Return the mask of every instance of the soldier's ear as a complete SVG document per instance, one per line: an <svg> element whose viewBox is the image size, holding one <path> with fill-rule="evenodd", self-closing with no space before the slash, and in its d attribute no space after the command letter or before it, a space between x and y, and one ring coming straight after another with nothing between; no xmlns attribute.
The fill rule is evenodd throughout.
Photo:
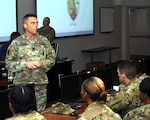
<svg viewBox="0 0 150 120"><path fill-rule="evenodd" d="M121 78L123 83L127 82L126 81L126 77L127 78L125 74L122 74L122 78Z"/></svg>
<svg viewBox="0 0 150 120"><path fill-rule="evenodd" d="M25 29L27 28L26 24L24 23L23 25Z"/></svg>
<svg viewBox="0 0 150 120"><path fill-rule="evenodd" d="M83 97L86 98L87 96L87 92L85 90L83 93Z"/></svg>
<svg viewBox="0 0 150 120"><path fill-rule="evenodd" d="M124 74L122 74L122 78L125 79L126 77L126 75Z"/></svg>
<svg viewBox="0 0 150 120"><path fill-rule="evenodd" d="M144 98L149 98L148 94L146 92L144 95Z"/></svg>

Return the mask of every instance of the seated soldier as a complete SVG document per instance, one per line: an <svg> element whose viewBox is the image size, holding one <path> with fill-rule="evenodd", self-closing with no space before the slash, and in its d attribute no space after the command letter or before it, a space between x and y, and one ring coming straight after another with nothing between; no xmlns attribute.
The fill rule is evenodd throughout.
<svg viewBox="0 0 150 120"><path fill-rule="evenodd" d="M136 69L134 64L129 62L125 60L118 63L117 71L120 83L124 85L123 89L119 90L116 94L112 94L106 98L109 104L113 111L117 112L118 113L122 116L123 116L129 111L135 108L140 106L141 104L141 102L138 96L139 96L139 85L141 81L136 77Z"/></svg>
<svg viewBox="0 0 150 120"><path fill-rule="evenodd" d="M11 39L7 42L3 44L2 45L0 48L0 60L3 61L5 60L6 53L7 49L12 41L19 36L20 36L20 33L18 32L12 32L10 38Z"/></svg>
<svg viewBox="0 0 150 120"><path fill-rule="evenodd" d="M124 116L124 120L138 120L136 119L141 120L150 120L150 78L145 78L140 84L139 89L140 87L140 92L139 96L140 100L145 104L141 106L134 109L135 110L130 111Z"/></svg>
<svg viewBox="0 0 150 120"><path fill-rule="evenodd" d="M149 75L148 75L144 72L144 68L143 63L139 62L131 62L135 65L136 71L136 78L137 78L141 81L145 78L146 78L150 77ZM120 84L119 86L119 90L124 89L125 85L124 84Z"/></svg>
<svg viewBox="0 0 150 120"><path fill-rule="evenodd" d="M35 95L33 91L34 91L34 87L32 91L31 86L32 85L17 85L19 86L14 86L10 92L9 97L9 105L10 109L13 114L13 117L8 118L5 120L46 120L46 118L38 113L37 111L36 113L36 106Z"/></svg>
<svg viewBox="0 0 150 120"><path fill-rule="evenodd" d="M106 100L107 92L105 90L105 86L103 82L100 78L96 77L91 77L87 79L83 82L83 83L81 87L81 96L83 100L84 101L88 104L87 108L85 110L82 114L78 115L77 120L121 120L121 118L118 114L114 112L105 104Z"/></svg>

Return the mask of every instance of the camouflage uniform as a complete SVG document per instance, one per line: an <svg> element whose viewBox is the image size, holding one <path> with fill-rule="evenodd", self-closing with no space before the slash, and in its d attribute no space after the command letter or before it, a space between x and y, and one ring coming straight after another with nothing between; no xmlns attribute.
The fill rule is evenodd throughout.
<svg viewBox="0 0 150 120"><path fill-rule="evenodd" d="M143 73L138 79L142 80L141 81L145 78L150 78L150 76L145 73Z"/></svg>
<svg viewBox="0 0 150 120"><path fill-rule="evenodd" d="M124 90L126 86L122 83L119 85L119 91L120 91Z"/></svg>
<svg viewBox="0 0 150 120"><path fill-rule="evenodd" d="M150 104L146 104L146 105L141 106L131 111L130 111L125 115L123 120L150 120Z"/></svg>
<svg viewBox="0 0 150 120"><path fill-rule="evenodd" d="M55 37L55 31L52 27L48 27L44 28L46 27L42 27L38 29L38 33L44 36L51 42L53 42Z"/></svg>
<svg viewBox="0 0 150 120"><path fill-rule="evenodd" d="M139 98L139 85L141 81L139 79L135 78L133 79L132 79L130 83L125 87L121 88L123 89L121 90L117 93L116 94L116 95L111 96L113 95L111 95L107 97L107 101L109 102L110 106L111 107L113 111L117 112L121 111L121 113L120 113L122 116L126 114L129 111L141 105L141 102Z"/></svg>
<svg viewBox="0 0 150 120"><path fill-rule="evenodd" d="M56 56L54 50L47 39L37 33L36 37L33 39L27 39L26 40L25 35L22 35L13 41L12 42L7 51L5 63L6 63L6 68L13 73L14 77L13 82L15 84L35 84L35 92L37 104L37 110L40 110L45 108L46 102L46 85L48 84L48 80L46 72L55 65L55 58ZM42 67L34 69L28 69L25 65L26 62L29 61L37 61L35 60L40 60L42 63ZM42 108L40 107L43 106Z"/></svg>
<svg viewBox="0 0 150 120"><path fill-rule="evenodd" d="M113 112L109 107L102 103L97 101L98 102L91 103L93 104L88 105L84 112L77 117L76 120L122 120L120 116L116 113Z"/></svg>
<svg viewBox="0 0 150 120"><path fill-rule="evenodd" d="M136 78L140 80L138 81L142 81L145 77L146 78L150 77L150 76L145 73L144 73L138 78ZM124 89L126 86L125 85L121 83L119 86L119 90L124 90Z"/></svg>
<svg viewBox="0 0 150 120"><path fill-rule="evenodd" d="M56 102L54 105L53 103L49 109L52 113L66 114L69 114L75 111L74 108L73 110L69 104L65 104L61 102Z"/></svg>
<svg viewBox="0 0 150 120"><path fill-rule="evenodd" d="M32 113L26 114L19 114L14 116L10 118L4 119L7 120L46 120L46 118L38 113L39 112L33 111Z"/></svg>

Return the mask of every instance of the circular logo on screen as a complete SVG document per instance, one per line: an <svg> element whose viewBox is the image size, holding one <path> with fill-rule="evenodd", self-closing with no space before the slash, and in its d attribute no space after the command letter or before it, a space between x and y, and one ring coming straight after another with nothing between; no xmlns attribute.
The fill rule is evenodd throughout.
<svg viewBox="0 0 150 120"><path fill-rule="evenodd" d="M78 14L79 10L79 0L68 0L67 3L68 13L72 19L73 20L75 20Z"/></svg>

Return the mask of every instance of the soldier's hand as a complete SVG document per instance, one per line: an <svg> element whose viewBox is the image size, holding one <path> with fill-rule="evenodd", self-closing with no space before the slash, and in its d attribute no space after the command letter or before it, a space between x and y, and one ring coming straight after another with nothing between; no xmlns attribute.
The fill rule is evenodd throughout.
<svg viewBox="0 0 150 120"><path fill-rule="evenodd" d="M34 61L27 61L29 62L25 62L27 63L25 64L28 69L33 69L38 68L36 67L38 66L34 65Z"/></svg>
<svg viewBox="0 0 150 120"><path fill-rule="evenodd" d="M42 62L40 61L34 61L33 63L37 68L42 66Z"/></svg>
<svg viewBox="0 0 150 120"><path fill-rule="evenodd" d="M27 61L29 62L25 62L27 63L25 64L28 69L34 69L38 68L42 66L42 62L40 61Z"/></svg>

